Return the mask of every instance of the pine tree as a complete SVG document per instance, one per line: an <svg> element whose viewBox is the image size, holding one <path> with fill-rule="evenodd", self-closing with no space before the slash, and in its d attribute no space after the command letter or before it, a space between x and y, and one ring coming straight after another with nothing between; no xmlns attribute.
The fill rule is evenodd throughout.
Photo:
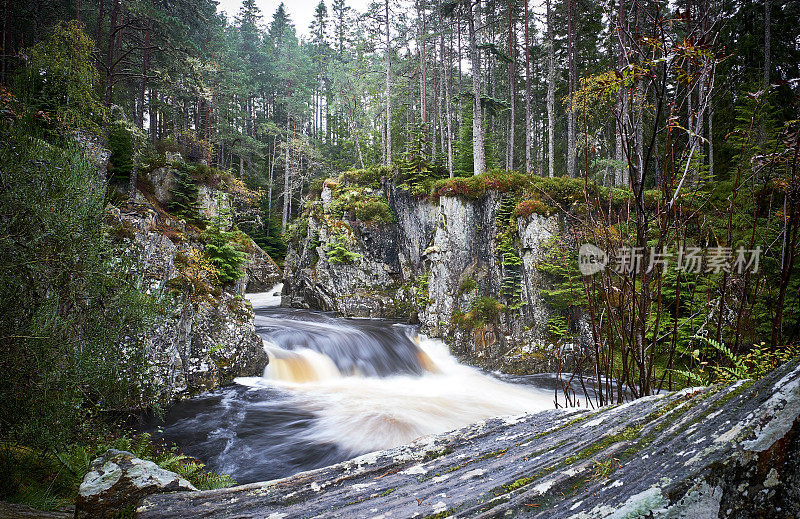
<svg viewBox="0 0 800 519"><path fill-rule="evenodd" d="M238 248L235 241L237 233L228 231L221 230L219 221L215 221L203 234L206 244L205 251L209 258L209 262L217 269L217 278L223 284L230 284L241 278L244 272L242 268L247 260L246 254Z"/></svg>
<svg viewBox="0 0 800 519"><path fill-rule="evenodd" d="M108 146L111 152L108 168L108 174L111 178L123 180L128 179L133 168L133 142L131 134L125 127L120 124L116 124L109 133L108 140Z"/></svg>
<svg viewBox="0 0 800 519"><path fill-rule="evenodd" d="M454 169L456 176L467 176L472 174L474 170L473 145L472 103L464 103L462 109L461 120L462 120L459 133L459 138L456 144L456 156Z"/></svg>
<svg viewBox="0 0 800 519"><path fill-rule="evenodd" d="M169 209L172 214L183 218L188 222L200 227L204 226L204 222L200 214L200 208L198 200L199 192L198 187L188 171L185 167L179 167L174 170L175 185L170 190L171 200L169 204Z"/></svg>
<svg viewBox="0 0 800 519"><path fill-rule="evenodd" d="M349 45L349 40L348 36L350 20L350 14L351 8L345 4L345 0L333 0L332 5L334 24L334 41L336 53L339 59L343 59L346 51Z"/></svg>

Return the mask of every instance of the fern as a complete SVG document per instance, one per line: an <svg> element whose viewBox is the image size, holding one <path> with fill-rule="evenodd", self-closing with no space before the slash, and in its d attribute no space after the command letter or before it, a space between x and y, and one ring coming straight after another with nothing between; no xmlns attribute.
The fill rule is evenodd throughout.
<svg viewBox="0 0 800 519"><path fill-rule="evenodd" d="M744 379L749 378L747 371L744 367L741 358L733 353L729 348L722 343L713 339L702 336L696 335L692 338L702 340L724 355L724 358L734 366L730 367L721 365L711 366L709 367L719 375L719 378L724 379L732 378L734 380Z"/></svg>
<svg viewBox="0 0 800 519"><path fill-rule="evenodd" d="M195 477L194 486L200 490L208 490L231 487L236 485L237 483L231 476L227 474L210 471L201 474Z"/></svg>
<svg viewBox="0 0 800 519"><path fill-rule="evenodd" d="M687 381L691 381L700 386L705 386L709 384L708 379L702 376L701 374L689 371L677 369L670 369L674 373L680 375L687 379Z"/></svg>
<svg viewBox="0 0 800 519"><path fill-rule="evenodd" d="M709 345L717 352L723 356L722 363L711 364L702 358L700 348L689 351L686 347L679 344L677 349L681 354L690 356L698 363L699 367L696 371L688 371L675 369L669 370L684 377L688 380L703 385L718 382L726 382L744 379L757 379L761 378L781 364L800 354L800 348L788 348L787 351L777 353L764 349L764 344L756 345L746 353L736 355L723 343L704 336L694 335L692 339L701 341Z"/></svg>
<svg viewBox="0 0 800 519"><path fill-rule="evenodd" d="M502 265L504 273L501 285L501 293L508 304L508 308L512 310L519 309L525 304L522 300L522 276L523 262L517 253L514 244L516 219L512 216L517 203L514 197L504 197L501 202L496 217L496 224L498 229L496 237L496 250Z"/></svg>

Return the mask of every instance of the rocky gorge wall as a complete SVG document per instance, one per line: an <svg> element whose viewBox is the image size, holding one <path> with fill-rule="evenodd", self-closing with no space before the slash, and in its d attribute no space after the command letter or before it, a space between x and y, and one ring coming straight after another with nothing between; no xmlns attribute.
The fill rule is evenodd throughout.
<svg viewBox="0 0 800 519"><path fill-rule="evenodd" d="M122 261L127 262L139 289L153 296L157 302L158 324L145 338L149 358L153 366L152 385L159 395L159 400L165 403L231 382L235 377L261 375L268 361L261 339L255 331L253 312L244 296L247 291L265 291L280 281L282 274L271 258L252 241L247 244L247 259L242 277L233 285L222 286L202 281L203 268L197 259L205 247L196 230L162 210L168 203L173 171L168 165L143 174L148 185L155 188L148 196L138 191L132 199L106 207L106 223L109 227L109 234ZM231 198L227 193L204 186L199 186L198 202L204 218L231 217Z"/></svg>
<svg viewBox="0 0 800 519"><path fill-rule="evenodd" d="M350 213L335 214L336 197L347 196L348 185L327 181L319 198L308 202L308 223L302 238L291 247L285 263L284 306L312 308L337 312L346 316L381 317L419 322L424 333L445 339L455 354L473 364L509 372L552 371L550 320L556 311L543 298L542 289L551 282L539 268L551 240L568 236L569 227L563 217L531 215L510 220L504 213L503 196L493 191L475 201L453 196L442 196L436 201L415 196L385 181L380 188L366 188L359 196L384 198L393 215L392 221L376 223L360 220ZM504 244L497 236L510 225L516 225L509 255L518 258L518 265L510 265L501 249ZM573 334L580 343L589 340L581 316L573 316ZM477 316L481 306L491 305L496 299L506 305L494 315ZM514 306L503 295L510 284L516 292ZM345 248L352 256L343 258L337 249Z"/></svg>

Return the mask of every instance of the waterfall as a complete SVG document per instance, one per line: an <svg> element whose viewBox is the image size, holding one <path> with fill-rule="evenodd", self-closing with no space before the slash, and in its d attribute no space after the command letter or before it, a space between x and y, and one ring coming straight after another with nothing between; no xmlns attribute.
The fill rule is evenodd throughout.
<svg viewBox="0 0 800 519"><path fill-rule="evenodd" d="M415 327L376 319L344 319L326 313L276 307L280 302L280 285L265 294L248 294L256 311L255 325L270 359L262 377L236 378L236 385L199 396L173 406L157 436L178 444L185 453L203 459L210 468L231 474L240 483L272 479L339 462L364 453L405 444L421 436L446 432L495 416L513 415L553 408L552 393L549 389L500 381L495 376L459 363L441 341L418 333Z"/></svg>

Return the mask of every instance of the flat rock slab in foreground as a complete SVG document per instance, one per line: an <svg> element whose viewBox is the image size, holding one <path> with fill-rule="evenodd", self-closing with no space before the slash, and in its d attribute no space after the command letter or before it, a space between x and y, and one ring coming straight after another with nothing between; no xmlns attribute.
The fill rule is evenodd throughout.
<svg viewBox="0 0 800 519"><path fill-rule="evenodd" d="M344 518L465 517L668 517L672 518L759 517L771 518L800 517L800 367L795 360L760 381L678 392L665 396L650 397L599 411L547 412L510 419L493 419L444 435L421 439L405 447L365 455L344 463L274 481L212 491L155 495L147 498L138 511L138 518L265 518L340 517Z"/></svg>

